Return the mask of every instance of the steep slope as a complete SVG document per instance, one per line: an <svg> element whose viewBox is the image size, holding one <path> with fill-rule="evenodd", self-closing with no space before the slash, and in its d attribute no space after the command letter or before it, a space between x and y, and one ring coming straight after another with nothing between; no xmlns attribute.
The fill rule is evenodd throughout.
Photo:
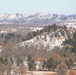
<svg viewBox="0 0 76 75"><path fill-rule="evenodd" d="M24 49L30 48L34 48L38 50L40 50L42 48L45 50L50 51L56 47L57 46L61 48L64 46L63 43L64 41L68 39L73 37L73 34L75 30L72 28L66 28L64 25L64 27L53 25L51 26L46 26L40 31L41 33L34 37L30 39L20 43L16 44L15 49L17 47L26 48Z"/></svg>

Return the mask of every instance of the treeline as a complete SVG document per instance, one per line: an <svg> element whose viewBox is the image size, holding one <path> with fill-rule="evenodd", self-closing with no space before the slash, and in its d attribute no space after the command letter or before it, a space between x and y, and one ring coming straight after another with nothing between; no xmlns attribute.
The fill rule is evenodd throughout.
<svg viewBox="0 0 76 75"><path fill-rule="evenodd" d="M14 43L15 44L23 41L28 40L38 35L40 35L46 32L49 33L52 31L54 31L54 32L58 29L62 29L60 30L65 29L66 31L67 27L65 26L59 26L55 24L53 25L43 26L45 27L41 30L34 31L30 32L25 36L20 35L22 34L10 33L5 33L7 34L1 33L0 36L0 43L4 44L5 45ZM64 37L64 34L62 30L61 32ZM57 36L57 33L55 33L55 36Z"/></svg>
<svg viewBox="0 0 76 75"><path fill-rule="evenodd" d="M76 54L76 30L73 34L73 37L68 39L63 43L66 44L67 44L71 46L71 48L68 48L72 51L71 52Z"/></svg>
<svg viewBox="0 0 76 75"><path fill-rule="evenodd" d="M24 38L21 34L11 33L7 33L5 34L1 33L0 36L0 44L4 46L9 45L7 44L11 45L24 41L25 41L25 36Z"/></svg>
<svg viewBox="0 0 76 75"><path fill-rule="evenodd" d="M62 31L62 29L66 30L68 28L65 26L61 26L54 24L52 25L44 26L42 30L32 31L34 32L29 32L26 37L26 40L28 40L38 35L40 35L46 32L49 33L50 33L51 30L55 32L57 29L61 29ZM62 34L64 35L63 31Z"/></svg>

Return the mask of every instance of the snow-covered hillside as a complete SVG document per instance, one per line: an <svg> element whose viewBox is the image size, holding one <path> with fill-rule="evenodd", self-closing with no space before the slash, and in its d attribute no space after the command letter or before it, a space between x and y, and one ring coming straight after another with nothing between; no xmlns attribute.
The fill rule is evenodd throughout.
<svg viewBox="0 0 76 75"><path fill-rule="evenodd" d="M63 47L63 42L70 37L71 39L73 37L74 29L73 28L69 29L69 28L66 29L60 26L60 27L55 30L52 28L51 30L51 27L48 33L48 28L50 27L43 29L45 31L41 34L36 36L31 39L25 41L17 44L16 45L15 47L19 47L18 46L26 48L29 47L27 48L33 47L37 49L38 51L42 46L44 49L45 50L50 51L50 50L55 48L57 46L61 48Z"/></svg>
<svg viewBox="0 0 76 75"><path fill-rule="evenodd" d="M21 24L19 23L24 24L38 25L44 25L56 23L62 25L66 24L64 25L70 25L75 26L76 24L76 15L62 15L47 13L48 14L43 13L29 14L30 15L25 14L21 14L15 13L17 14L0 14L0 24Z"/></svg>

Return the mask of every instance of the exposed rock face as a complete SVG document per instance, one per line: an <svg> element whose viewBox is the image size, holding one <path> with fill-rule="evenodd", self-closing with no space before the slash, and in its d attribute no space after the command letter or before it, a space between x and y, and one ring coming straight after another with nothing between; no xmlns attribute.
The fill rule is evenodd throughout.
<svg viewBox="0 0 76 75"><path fill-rule="evenodd" d="M61 48L63 47L63 43L65 40L73 37L73 34L75 30L72 28L67 28L67 29L63 27L59 26L56 26L56 27L55 31L54 28L50 28L53 26L49 26L45 27L42 31L44 32L42 33L41 34L34 37L33 38L23 42L16 44L15 48L16 47L18 47L18 46L26 48L31 48L32 47L37 49L38 51L42 46L44 49L45 50L50 51L50 50L55 48L57 46Z"/></svg>

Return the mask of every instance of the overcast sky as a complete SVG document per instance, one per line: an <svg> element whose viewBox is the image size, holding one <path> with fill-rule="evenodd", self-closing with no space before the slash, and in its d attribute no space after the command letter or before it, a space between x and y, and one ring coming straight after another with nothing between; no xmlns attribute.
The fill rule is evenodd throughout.
<svg viewBox="0 0 76 75"><path fill-rule="evenodd" d="M17 13L25 14L34 13L42 13L40 12L45 13L60 14L76 14L76 0L0 0L0 11L1 15L3 13L8 13L12 14Z"/></svg>

